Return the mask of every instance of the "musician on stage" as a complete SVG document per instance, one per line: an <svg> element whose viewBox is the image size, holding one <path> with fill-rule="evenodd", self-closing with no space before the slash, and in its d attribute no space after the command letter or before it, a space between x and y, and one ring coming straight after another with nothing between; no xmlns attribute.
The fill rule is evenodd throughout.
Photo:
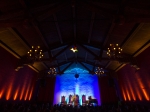
<svg viewBox="0 0 150 112"><path fill-rule="evenodd" d="M72 101L74 106L78 105L78 100L76 95L73 95L72 97Z"/></svg>

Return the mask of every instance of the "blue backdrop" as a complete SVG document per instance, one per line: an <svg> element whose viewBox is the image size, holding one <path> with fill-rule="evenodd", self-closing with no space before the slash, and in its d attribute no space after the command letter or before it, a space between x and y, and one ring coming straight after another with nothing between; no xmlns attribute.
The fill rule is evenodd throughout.
<svg viewBox="0 0 150 112"><path fill-rule="evenodd" d="M56 81L54 95L54 99L53 103L56 104L60 103L61 101L61 96L65 96L65 98L68 104L69 100L69 96L70 94L72 95L76 94L79 95L79 99L81 106L82 104L82 95L86 95L86 99L88 100L88 96L92 96L92 98L96 98L98 100L98 104L101 105L100 94L98 82L98 78L97 75L92 75L88 73L89 72L80 68L75 68L65 71L65 73L61 75L57 75L56 77ZM79 74L79 78L75 78L75 74L77 73Z"/></svg>

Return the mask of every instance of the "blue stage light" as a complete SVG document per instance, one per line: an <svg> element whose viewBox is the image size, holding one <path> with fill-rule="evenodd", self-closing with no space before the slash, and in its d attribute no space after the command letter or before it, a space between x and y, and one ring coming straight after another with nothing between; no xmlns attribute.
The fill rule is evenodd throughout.
<svg viewBox="0 0 150 112"><path fill-rule="evenodd" d="M94 98L98 100L98 105L101 105L100 96L99 86L98 83L98 79L97 75L92 75L88 73L88 71L78 68L73 68L73 69L65 71L61 76L57 75L56 78L55 89L54 98L54 102L52 103L57 104L61 102L61 96L65 96L66 101L68 104L69 100L69 95L73 95L75 94L79 95L79 99L81 106L82 104L82 95L86 95L86 100L88 100L88 96L92 96L92 98ZM79 74L79 78L75 78L75 75L76 73Z"/></svg>

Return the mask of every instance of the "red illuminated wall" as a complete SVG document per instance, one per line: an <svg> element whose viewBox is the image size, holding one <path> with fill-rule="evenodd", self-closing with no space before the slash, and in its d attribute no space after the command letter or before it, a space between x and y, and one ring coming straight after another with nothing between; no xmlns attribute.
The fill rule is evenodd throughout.
<svg viewBox="0 0 150 112"><path fill-rule="evenodd" d="M121 69L117 72L119 80L119 82L121 93L123 95L121 95L124 101L144 101L146 102L150 100L150 47L137 56L137 64L139 65L140 69L141 70L136 70L136 69L132 67L128 64Z"/></svg>
<svg viewBox="0 0 150 112"><path fill-rule="evenodd" d="M20 100L22 101L27 100L31 100L34 89L37 73L31 69L27 66L24 66L24 68L21 68L18 72L16 71L15 70L18 60L17 58L16 58L8 52L1 47L0 48L0 54L1 52L0 59L0 100Z"/></svg>
<svg viewBox="0 0 150 112"><path fill-rule="evenodd" d="M115 103L118 99L117 98L116 89L114 84L114 80L113 79L108 77L108 76L104 77L99 78L99 83L100 95L101 103L104 104L111 103Z"/></svg>

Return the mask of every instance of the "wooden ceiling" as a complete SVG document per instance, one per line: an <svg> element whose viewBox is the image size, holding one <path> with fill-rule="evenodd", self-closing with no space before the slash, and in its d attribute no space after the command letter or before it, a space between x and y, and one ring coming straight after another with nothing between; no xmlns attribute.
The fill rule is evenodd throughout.
<svg viewBox="0 0 150 112"><path fill-rule="evenodd" d="M47 1L43 0L0 0L0 39L1 45L17 56L22 61L31 47L31 46L35 46L40 45L44 52L44 57L42 61L34 62L34 64L30 65L38 71L43 71L47 70L51 67L56 67L59 72L60 73L64 72L68 67L75 66L78 64L93 73L95 69L98 65L108 70L118 70L123 64L116 61L109 60L106 54L107 49L110 43L118 43L123 49L123 53L131 57L136 56L138 52L141 52L141 49L149 46L150 38L150 1L148 0L106 0L64 0L51 0ZM78 49L78 53L73 53L70 49L75 43Z"/></svg>

